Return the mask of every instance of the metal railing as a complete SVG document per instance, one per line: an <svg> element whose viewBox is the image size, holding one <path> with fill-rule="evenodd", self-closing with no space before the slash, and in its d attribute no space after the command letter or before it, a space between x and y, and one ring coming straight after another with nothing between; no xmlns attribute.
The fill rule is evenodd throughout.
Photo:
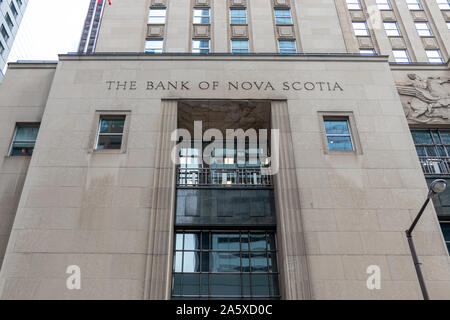
<svg viewBox="0 0 450 320"><path fill-rule="evenodd" d="M273 187L272 176L267 168L236 168L232 169L204 168L177 168L177 185L180 187L209 187L213 186L220 187L269 187Z"/></svg>
<svg viewBox="0 0 450 320"><path fill-rule="evenodd" d="M419 157L422 169L424 173L424 174L437 175L446 175L450 174L450 157Z"/></svg>

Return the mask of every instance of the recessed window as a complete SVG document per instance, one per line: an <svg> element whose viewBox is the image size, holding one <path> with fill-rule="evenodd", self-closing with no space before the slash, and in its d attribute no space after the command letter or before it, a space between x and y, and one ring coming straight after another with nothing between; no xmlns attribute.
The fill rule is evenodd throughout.
<svg viewBox="0 0 450 320"><path fill-rule="evenodd" d="M417 0L406 0L407 5L410 10L421 10L422 8L420 2Z"/></svg>
<svg viewBox="0 0 450 320"><path fill-rule="evenodd" d="M369 32L367 26L365 22L352 22L352 25L356 36L368 36L369 34Z"/></svg>
<svg viewBox="0 0 450 320"><path fill-rule="evenodd" d="M249 51L249 41L247 40L233 40L232 39L231 44L232 53L248 53Z"/></svg>
<svg viewBox="0 0 450 320"><path fill-rule="evenodd" d="M436 0L437 3L439 8L442 10L450 10L450 5L449 0Z"/></svg>
<svg viewBox="0 0 450 320"><path fill-rule="evenodd" d="M18 12L13 2L14 1L11 1L10 6L11 12L12 12L14 17L16 18L18 16Z"/></svg>
<svg viewBox="0 0 450 320"><path fill-rule="evenodd" d="M21 7L23 3L22 4L22 0L16 0L17 4L18 4L19 8Z"/></svg>
<svg viewBox="0 0 450 320"><path fill-rule="evenodd" d="M31 156L33 152L35 145L39 129L39 124L18 124L15 130L14 135L9 154L11 156Z"/></svg>
<svg viewBox="0 0 450 320"><path fill-rule="evenodd" d="M373 49L360 49L360 54L363 55L375 55L375 50Z"/></svg>
<svg viewBox="0 0 450 320"><path fill-rule="evenodd" d="M247 24L247 10L245 9L230 9L230 23L233 24Z"/></svg>
<svg viewBox="0 0 450 320"><path fill-rule="evenodd" d="M348 118L324 118L325 132L328 144L328 150L333 151L353 151L354 147L351 134L349 122Z"/></svg>
<svg viewBox="0 0 450 320"><path fill-rule="evenodd" d="M358 0L346 0L346 3L349 10L360 10L361 8L360 1Z"/></svg>
<svg viewBox="0 0 450 320"><path fill-rule="evenodd" d="M277 252L274 232L259 231L232 231L228 232L206 231L177 231L175 235L172 288L172 299L280 299L278 274Z"/></svg>
<svg viewBox="0 0 450 320"><path fill-rule="evenodd" d="M2 43L0 41L0 55L3 54L5 48L4 47Z"/></svg>
<svg viewBox="0 0 450 320"><path fill-rule="evenodd" d="M450 22L446 22L447 27L450 32Z"/></svg>
<svg viewBox="0 0 450 320"><path fill-rule="evenodd" d="M2 23L0 30L0 32L6 43L8 41L9 37L9 35L4 25Z"/></svg>
<svg viewBox="0 0 450 320"><path fill-rule="evenodd" d="M125 120L125 116L118 115L108 116L100 116L100 121L99 126L96 147L97 150L116 149L121 149L124 131Z"/></svg>
<svg viewBox="0 0 450 320"><path fill-rule="evenodd" d="M166 20L166 9L164 8L160 9L150 9L149 13L148 22L150 24L165 24Z"/></svg>
<svg viewBox="0 0 450 320"><path fill-rule="evenodd" d="M10 13L6 13L5 18L5 20L7 24L11 31L14 27L14 25L9 14Z"/></svg>
<svg viewBox="0 0 450 320"><path fill-rule="evenodd" d="M279 49L279 53L284 54L295 54L297 53L296 42L295 40L279 40L278 43Z"/></svg>
<svg viewBox="0 0 450 320"><path fill-rule="evenodd" d="M393 50L393 55L396 63L409 63L410 61L407 51L408 50Z"/></svg>
<svg viewBox="0 0 450 320"><path fill-rule="evenodd" d="M275 16L275 21L277 25L290 24L292 24L291 10L289 9L276 9L274 10Z"/></svg>
<svg viewBox="0 0 450 320"><path fill-rule="evenodd" d="M384 22L384 27L387 35L390 36L400 36L400 32L398 26L399 25L395 22Z"/></svg>
<svg viewBox="0 0 450 320"><path fill-rule="evenodd" d="M210 40L193 40L192 52L195 53L197 53L206 54L210 52Z"/></svg>
<svg viewBox="0 0 450 320"><path fill-rule="evenodd" d="M389 0L376 0L376 3L379 9L382 10L390 10L391 8L391 6Z"/></svg>
<svg viewBox="0 0 450 320"><path fill-rule="evenodd" d="M416 150L424 173L427 174L450 174L450 168L448 162L450 155L450 130L431 129L433 130L416 129L411 131Z"/></svg>
<svg viewBox="0 0 450 320"><path fill-rule="evenodd" d="M201 9L195 8L194 11L193 23L196 24L209 24L210 22L210 10L209 8Z"/></svg>
<svg viewBox="0 0 450 320"><path fill-rule="evenodd" d="M415 22L415 26L419 35L422 36L432 36L432 33L429 24L426 22Z"/></svg>
<svg viewBox="0 0 450 320"><path fill-rule="evenodd" d="M427 58L428 56L428 61L431 63L442 63L444 62L442 57L441 54L440 50L426 50Z"/></svg>
<svg viewBox="0 0 450 320"><path fill-rule="evenodd" d="M163 51L163 40L147 40L145 46L145 53L161 54Z"/></svg>

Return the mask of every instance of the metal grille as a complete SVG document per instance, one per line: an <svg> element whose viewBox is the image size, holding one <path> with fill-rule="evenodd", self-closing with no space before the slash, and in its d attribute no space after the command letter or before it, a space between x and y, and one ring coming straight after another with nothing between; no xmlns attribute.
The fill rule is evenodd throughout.
<svg viewBox="0 0 450 320"><path fill-rule="evenodd" d="M208 186L229 187L235 186L250 187L273 187L272 178L269 169L263 168L245 168L227 169L205 168L197 168L193 169L189 168L177 168L177 185L180 187L204 187Z"/></svg>

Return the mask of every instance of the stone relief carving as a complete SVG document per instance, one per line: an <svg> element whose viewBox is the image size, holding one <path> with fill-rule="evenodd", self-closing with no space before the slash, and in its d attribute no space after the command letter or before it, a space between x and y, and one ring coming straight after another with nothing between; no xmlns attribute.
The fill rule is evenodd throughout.
<svg viewBox="0 0 450 320"><path fill-rule="evenodd" d="M450 122L450 77L434 77L422 78L416 74L410 73L406 82L397 82L397 88L402 100L406 116L409 122L414 123L446 123Z"/></svg>

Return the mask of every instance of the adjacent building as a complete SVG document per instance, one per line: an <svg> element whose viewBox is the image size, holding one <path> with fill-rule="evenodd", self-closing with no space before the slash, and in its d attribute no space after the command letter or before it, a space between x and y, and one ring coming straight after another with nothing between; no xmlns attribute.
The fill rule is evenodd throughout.
<svg viewBox="0 0 450 320"><path fill-rule="evenodd" d="M0 82L3 78L3 72L5 68L6 64L8 60L8 56L12 48L14 41L16 35L27 5L29 0L1 0L0 3Z"/></svg>
<svg viewBox="0 0 450 320"><path fill-rule="evenodd" d="M446 0L119 0L108 2L91 0L77 54L60 55L59 63L11 63L0 93L0 299L418 299L422 298L405 233L427 196L427 182L450 176L450 30L450 3ZM450 299L449 217L450 191L440 195L427 209L413 234L431 299Z"/></svg>

